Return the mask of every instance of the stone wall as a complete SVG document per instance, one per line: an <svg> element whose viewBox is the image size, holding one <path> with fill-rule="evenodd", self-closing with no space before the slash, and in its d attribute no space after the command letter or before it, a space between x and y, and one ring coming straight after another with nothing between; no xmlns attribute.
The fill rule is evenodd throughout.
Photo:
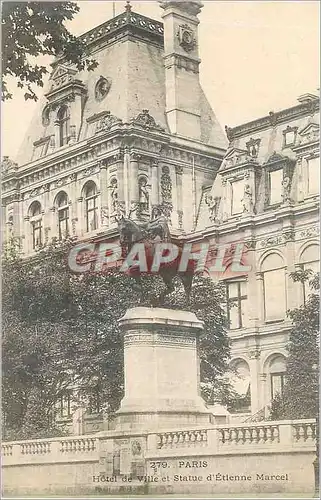
<svg viewBox="0 0 321 500"><path fill-rule="evenodd" d="M314 490L315 424L314 420L301 420L219 426L164 430L153 434L140 431L110 431L89 436L2 443L4 494L94 494L105 493L122 494L126 493L145 494L178 493L215 493L274 494L279 493L312 494Z"/></svg>

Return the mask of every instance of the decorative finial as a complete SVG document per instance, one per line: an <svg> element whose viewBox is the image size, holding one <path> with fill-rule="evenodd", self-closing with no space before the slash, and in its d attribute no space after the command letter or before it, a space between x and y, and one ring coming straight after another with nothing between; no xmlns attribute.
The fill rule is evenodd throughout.
<svg viewBox="0 0 321 500"><path fill-rule="evenodd" d="M126 0L125 10L128 12L130 12L132 8L132 6L130 4L130 0Z"/></svg>

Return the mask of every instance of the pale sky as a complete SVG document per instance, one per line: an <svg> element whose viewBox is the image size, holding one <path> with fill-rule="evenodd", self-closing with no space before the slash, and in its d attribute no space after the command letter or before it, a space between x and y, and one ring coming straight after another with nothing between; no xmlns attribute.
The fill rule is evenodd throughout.
<svg viewBox="0 0 321 500"><path fill-rule="evenodd" d="M319 2L306 0L298 1L219 1L203 0L204 6L201 14L199 27L200 37L199 43L202 62L200 68L201 83L210 103L222 126L234 126L289 106L296 104L297 97L305 93L318 93L319 81ZM2 155L8 155L14 159L35 109L35 103L30 101L25 102L22 91L17 90L15 84L10 87L15 97L2 106ZM69 29L77 35L89 30L112 17L113 8L111 1L79 1L80 12L69 24ZM160 20L162 11L156 1L131 1L133 11ZM123 12L125 1L116 1L116 15ZM41 88L37 94L41 95Z"/></svg>

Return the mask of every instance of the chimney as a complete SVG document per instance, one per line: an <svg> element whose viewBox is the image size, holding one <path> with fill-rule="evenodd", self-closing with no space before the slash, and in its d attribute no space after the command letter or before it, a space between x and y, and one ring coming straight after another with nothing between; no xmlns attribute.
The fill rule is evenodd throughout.
<svg viewBox="0 0 321 500"><path fill-rule="evenodd" d="M198 27L199 21L197 17L204 5L198 0L186 0L182 1L172 0L159 0L160 6L164 11L162 15L164 26L164 54L166 97L166 113L168 123L171 133L197 140L201 140L201 122L200 109L201 89L199 79L199 66Z"/></svg>

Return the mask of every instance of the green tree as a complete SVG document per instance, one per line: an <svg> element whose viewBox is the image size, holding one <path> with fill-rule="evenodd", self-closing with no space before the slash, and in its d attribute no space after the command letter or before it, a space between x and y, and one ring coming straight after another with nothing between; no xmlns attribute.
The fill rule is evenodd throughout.
<svg viewBox="0 0 321 500"><path fill-rule="evenodd" d="M76 384L80 395L85 394L92 385L99 386L101 409L111 416L118 407L123 394L123 346L118 321L128 308L138 305L140 295L135 280L114 269L104 273L89 272L81 275L73 274L68 267L68 254L73 242L69 240L62 243L55 243L43 249L32 259L20 259L17 251L8 248L4 255L3 270L3 406L5 439L32 438L41 435L53 435L57 430L52 416L59 395L67 388ZM208 278L195 275L189 307L187 306L183 289L178 280L174 292L167 297L163 307L192 310L204 322L205 328L200 338L201 376L204 397L211 403L220 400L229 400L229 386L222 379L228 365L230 350L226 329L226 319L224 309L224 287ZM165 286L159 276L146 276L142 279L145 290L145 305L150 307Z"/></svg>
<svg viewBox="0 0 321 500"><path fill-rule="evenodd" d="M309 283L310 292L303 305L287 313L293 322L293 324L290 334L287 348L289 354L287 359L286 380L284 390L282 395L278 395L272 402L271 407L271 417L273 420L284 419L317 418L319 406L319 392L318 388L319 372L319 275L312 275L312 271L308 270L301 270L291 274L293 280L300 283L306 288Z"/></svg>
<svg viewBox="0 0 321 500"><path fill-rule="evenodd" d="M4 1L2 5L2 73L3 77L2 84L2 100L13 98L11 92L9 92L5 78L9 76L16 78L18 87L25 90L25 99L37 100L37 96L34 90L33 85L43 87L43 76L49 72L46 66L38 64L37 57L44 56L63 57L65 62L75 65L78 70L86 68L90 70L97 66L97 62L86 55L86 46L82 40L72 35L66 27L65 22L73 19L79 8L75 2L14 2Z"/></svg>

